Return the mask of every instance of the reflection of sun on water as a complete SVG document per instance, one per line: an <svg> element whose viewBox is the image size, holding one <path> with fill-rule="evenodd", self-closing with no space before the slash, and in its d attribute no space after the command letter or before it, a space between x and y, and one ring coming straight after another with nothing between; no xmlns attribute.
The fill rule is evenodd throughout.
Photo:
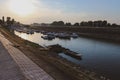
<svg viewBox="0 0 120 80"><path fill-rule="evenodd" d="M9 7L10 5L10 10L14 13L21 16L25 16L33 13L35 8L35 6L33 4L32 0L10 0L10 1L9 5L10 3Z"/></svg>
<svg viewBox="0 0 120 80"><path fill-rule="evenodd" d="M24 33L20 33L16 31L14 33L18 36L26 40L28 40L32 42L32 41L36 40L34 37L34 36Z"/></svg>
<svg viewBox="0 0 120 80"><path fill-rule="evenodd" d="M24 39L28 40L29 37L25 34L20 34L20 36Z"/></svg>

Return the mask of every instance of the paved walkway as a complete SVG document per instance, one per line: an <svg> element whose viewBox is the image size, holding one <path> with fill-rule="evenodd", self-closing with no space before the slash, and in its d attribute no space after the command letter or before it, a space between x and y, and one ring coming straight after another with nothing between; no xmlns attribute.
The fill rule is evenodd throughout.
<svg viewBox="0 0 120 80"><path fill-rule="evenodd" d="M13 44L10 42L0 33L0 41L2 42L4 46L8 51L12 57L18 65L23 73L27 79L32 80L55 80L53 78L42 69L38 66L31 60L26 56L18 49L12 46Z"/></svg>
<svg viewBox="0 0 120 80"><path fill-rule="evenodd" d="M0 42L0 80L25 80L25 78L21 71L19 67L16 63L12 58L8 52Z"/></svg>

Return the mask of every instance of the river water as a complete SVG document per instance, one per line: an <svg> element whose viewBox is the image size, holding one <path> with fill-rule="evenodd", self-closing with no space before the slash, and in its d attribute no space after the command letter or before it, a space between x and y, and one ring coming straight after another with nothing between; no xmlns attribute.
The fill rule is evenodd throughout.
<svg viewBox="0 0 120 80"><path fill-rule="evenodd" d="M66 40L59 39L57 38L51 41L45 40L44 40L41 38L42 34L40 33L29 34L17 32L15 30L15 34L22 38L26 40L28 40L32 42L34 42L40 45L44 46L56 44L59 44L64 47L74 51L78 53L82 54L82 60L78 60L64 54L61 54L59 55L67 59L68 60L81 65L89 70L96 71L96 72L106 76L112 80L120 80L120 44L115 44L101 41L93 39L80 37L76 39Z"/></svg>

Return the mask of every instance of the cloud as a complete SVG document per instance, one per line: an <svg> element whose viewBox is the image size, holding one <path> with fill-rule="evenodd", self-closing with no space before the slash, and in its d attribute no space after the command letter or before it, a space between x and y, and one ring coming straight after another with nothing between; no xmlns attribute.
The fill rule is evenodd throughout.
<svg viewBox="0 0 120 80"><path fill-rule="evenodd" d="M41 2L40 1L38 6L37 4L37 13L34 14L37 15L33 17L35 18L31 17L32 20L29 22L33 22L31 21L35 22L35 21L40 23L47 22L48 23L53 21L62 20L68 22L74 22L72 23L80 21L85 17L88 15L84 12L77 13L75 12L67 12L63 9L59 8L60 9L56 8L52 8L47 5L45 5Z"/></svg>
<svg viewBox="0 0 120 80"><path fill-rule="evenodd" d="M53 21L57 21L62 20L66 22L73 22L71 23L85 21L90 20L94 20L105 19L111 22L118 22L119 24L119 20L120 20L118 16L119 16L119 14L115 16L115 13L114 12L110 14L110 13L106 15L103 10L103 13L92 12L90 11L85 12L84 8L81 6L80 10L77 6L73 8L71 7L70 9L70 3L69 6L66 5L62 3L62 0L60 4L59 2L60 0L58 2L54 0L55 1L52 1L50 0L50 2L48 5L47 3L48 0L46 0L46 2L43 2L43 0L25 0L22 2L27 1L29 1L32 6L33 4L34 8L34 12L28 16L20 16L10 11L9 6L9 2L12 0L2 0L2 3L0 0L0 6L1 4L0 11L0 17L5 16L9 16L14 18L18 21L22 22L23 23L31 23L36 22L41 23L46 22L44 23L49 23ZM77 10L73 10L75 9L77 8ZM55 6L53 5L54 3L55 5ZM58 8L57 6L58 4Z"/></svg>

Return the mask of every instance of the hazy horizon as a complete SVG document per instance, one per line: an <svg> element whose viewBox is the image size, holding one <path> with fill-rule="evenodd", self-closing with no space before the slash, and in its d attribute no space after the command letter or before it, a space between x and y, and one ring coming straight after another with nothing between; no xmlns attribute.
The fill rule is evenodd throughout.
<svg viewBox="0 0 120 80"><path fill-rule="evenodd" d="M119 19L120 14L120 10L118 9L120 6L119 4L120 2L119 0L85 0L51 0L0 0L0 6L1 4L0 11L0 17L5 16L9 16L16 19L16 20L21 22L24 23L28 24L35 23L50 23L54 21L59 21L61 20L67 22L72 22L72 23L91 20L93 21L96 20L106 20L111 23L115 23L120 24L120 17Z"/></svg>

